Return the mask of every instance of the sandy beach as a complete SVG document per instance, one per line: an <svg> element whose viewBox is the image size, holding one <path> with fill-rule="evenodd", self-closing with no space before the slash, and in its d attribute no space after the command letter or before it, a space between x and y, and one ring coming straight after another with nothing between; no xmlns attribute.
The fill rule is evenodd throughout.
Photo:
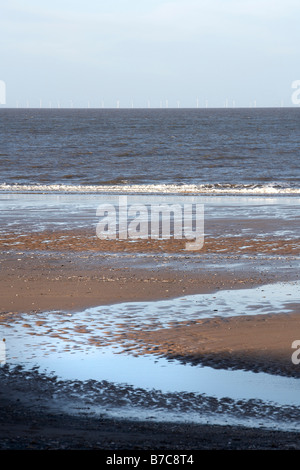
<svg viewBox="0 0 300 470"><path fill-rule="evenodd" d="M75 312L87 307L132 301L146 301L171 299L185 295L249 288L279 282L299 280L299 274L295 262L298 241L282 242L271 240L251 244L246 240L220 242L209 238L200 257L192 256L182 250L181 240L156 243L117 243L99 240L90 233L73 231L57 233L43 232L18 236L9 233L2 237L1 272L1 307L0 324L2 331L24 312L36 313L55 310ZM298 448L299 442L298 434L294 432L244 428L242 434L239 427L187 423L177 424L139 422L104 418L100 420L87 416L75 416L45 408L40 397L46 394L50 404L55 393L55 382L42 380L36 373L28 374L24 383L24 372L16 370L12 375L2 366L1 411L1 448L45 448L166 449L233 449ZM299 378L299 366L291 362L291 343L300 337L299 304L292 304L289 314L239 316L224 318L219 317L182 322L154 331L129 331L113 336L113 340L129 352L140 355L154 355L185 363L209 365L214 368L247 370ZM246 251L248 263L244 258Z"/></svg>

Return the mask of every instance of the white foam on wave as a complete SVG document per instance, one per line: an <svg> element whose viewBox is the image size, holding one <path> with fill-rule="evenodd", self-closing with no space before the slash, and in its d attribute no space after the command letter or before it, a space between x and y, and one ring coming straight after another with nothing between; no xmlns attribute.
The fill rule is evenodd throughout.
<svg viewBox="0 0 300 470"><path fill-rule="evenodd" d="M274 185L270 184L264 185L253 185L207 184L157 184L125 185L78 185L48 184L44 185L40 184L10 184L2 183L0 186L0 191L11 192L65 193L132 193L136 194L140 193L155 194L246 194L253 195L257 194L268 195L281 194L285 195L300 194L300 188L295 188L283 186L278 184Z"/></svg>

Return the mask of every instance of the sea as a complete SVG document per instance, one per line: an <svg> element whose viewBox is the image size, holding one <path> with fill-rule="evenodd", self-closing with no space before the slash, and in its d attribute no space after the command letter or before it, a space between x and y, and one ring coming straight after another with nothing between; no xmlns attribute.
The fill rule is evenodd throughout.
<svg viewBox="0 0 300 470"><path fill-rule="evenodd" d="M101 192L138 193L168 193L218 195L228 194L237 195L300 195L300 108L295 108L143 109L0 109L0 192L97 193Z"/></svg>

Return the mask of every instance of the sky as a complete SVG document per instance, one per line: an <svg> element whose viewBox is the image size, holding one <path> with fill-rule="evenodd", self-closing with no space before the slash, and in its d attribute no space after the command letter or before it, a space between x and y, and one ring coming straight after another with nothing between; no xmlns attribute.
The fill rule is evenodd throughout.
<svg viewBox="0 0 300 470"><path fill-rule="evenodd" d="M5 102L0 107L141 107L230 107L295 106L292 102L292 83L300 79L300 4L299 0L53 0L0 0L0 85L5 84Z"/></svg>

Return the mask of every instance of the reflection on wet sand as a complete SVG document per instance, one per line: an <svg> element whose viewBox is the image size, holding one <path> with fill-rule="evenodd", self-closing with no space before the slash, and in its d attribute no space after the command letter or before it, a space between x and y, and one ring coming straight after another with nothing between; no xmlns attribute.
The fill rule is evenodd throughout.
<svg viewBox="0 0 300 470"><path fill-rule="evenodd" d="M238 324L246 317L250 320L281 317L292 313L299 302L299 282L260 286L255 289L242 289L238 291L220 291L216 293L188 296L169 300L146 302L129 302L92 308L77 313L59 312L47 312L6 317L1 326L5 331L9 347L7 353L8 363L13 367L21 364L27 370L37 367L49 375L54 375L61 381L74 381L81 383L96 381L101 389L102 405L97 407L102 410L105 401L105 410L116 414L116 398L111 395L111 386L120 386L127 396L126 406L130 408L133 415L139 415L141 411L135 399L136 390L142 390L145 395L159 393L160 399L156 409L158 417L165 407L164 394L172 394L181 402L183 394L191 394L189 400L185 402L186 419L195 418L199 396L207 403L208 397L223 401L228 399L232 405L222 419L238 419L237 402L241 400L249 411L253 400L259 421L263 419L264 406L275 406L277 415L281 407L290 407L289 418L296 419L293 408L299 406L298 379L287 377L284 369L278 371L279 375L241 370L243 365L232 371L224 361L222 369L212 362L212 367L198 365L194 366L187 356L196 341L200 338L194 335L198 326L204 348L209 345L216 326L229 328L221 322L235 318ZM167 360L176 357L179 344L186 338L187 349L183 348L177 358L186 359L185 363ZM168 350L161 336L165 334L169 337ZM211 328L203 336L202 331L207 325ZM203 418L203 405L197 419ZM255 357L251 367L256 370ZM92 390L88 392L92 404ZM108 396L106 383L110 384ZM182 416L182 408L177 417ZM212 418L215 412L211 408ZM178 341L175 335L179 332ZM218 420L222 421L219 413Z"/></svg>

